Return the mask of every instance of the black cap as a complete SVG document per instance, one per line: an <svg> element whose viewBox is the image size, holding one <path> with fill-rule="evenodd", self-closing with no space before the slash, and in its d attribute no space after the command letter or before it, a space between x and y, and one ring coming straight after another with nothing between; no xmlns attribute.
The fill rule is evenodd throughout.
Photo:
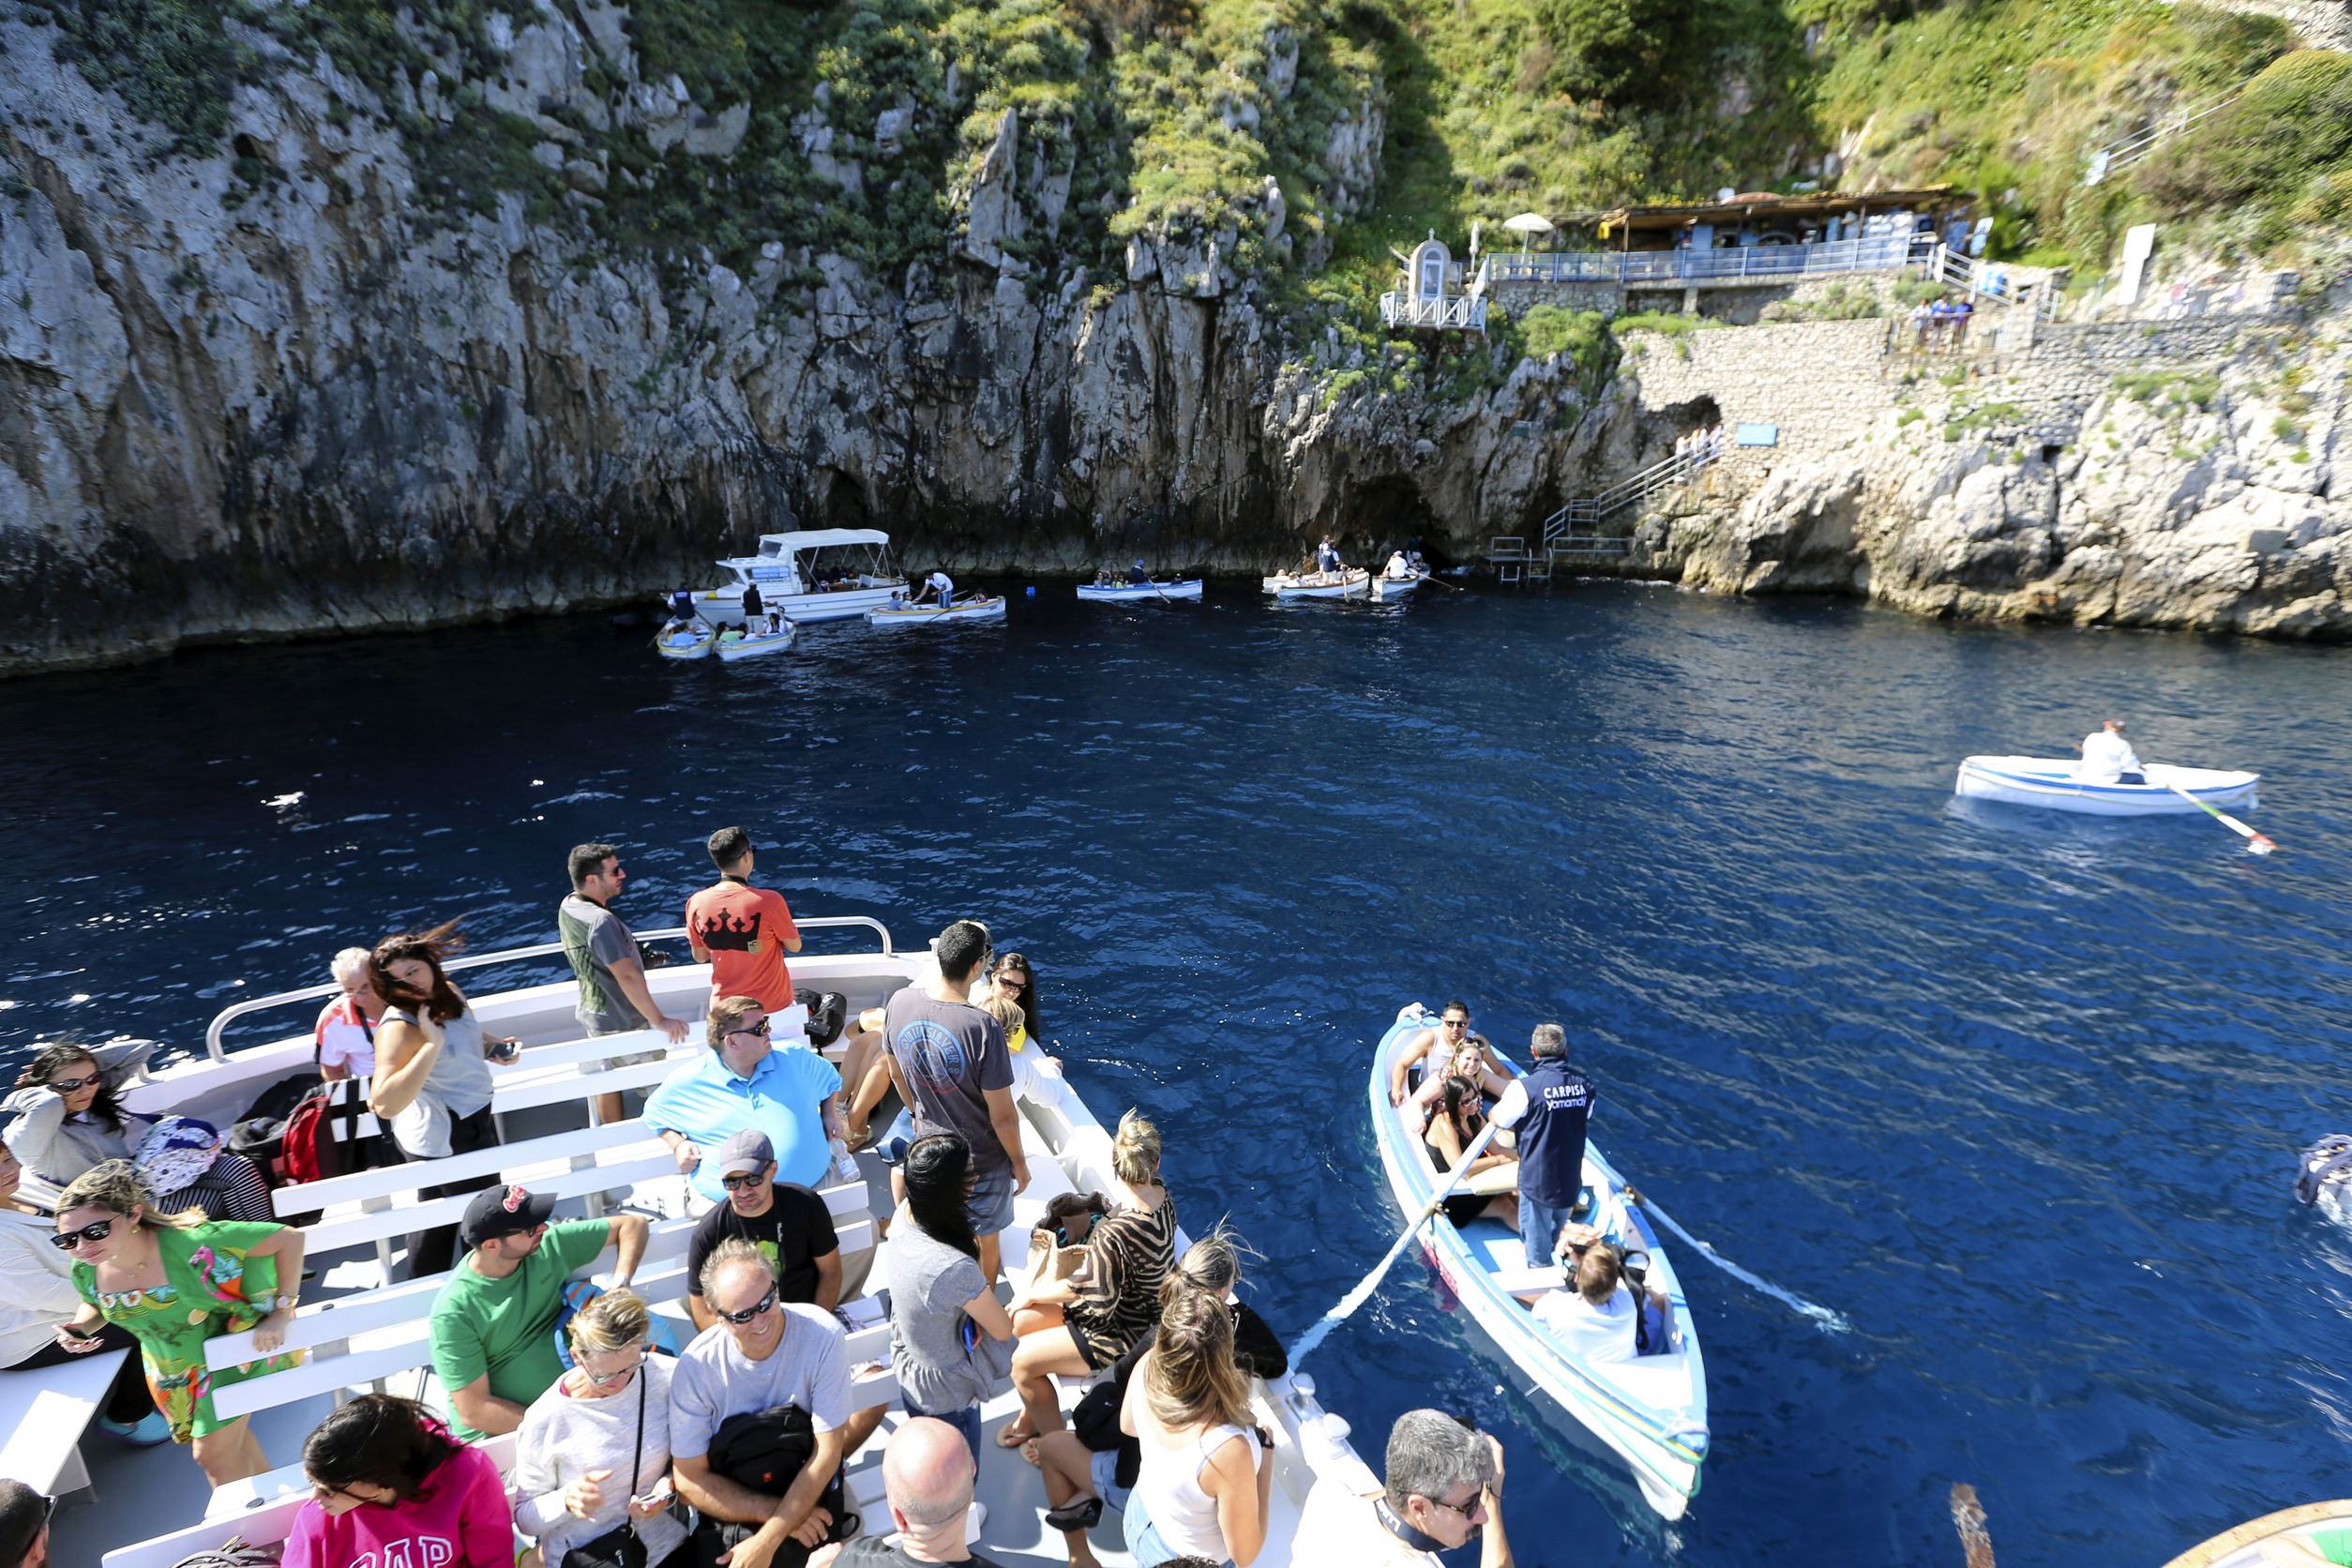
<svg viewBox="0 0 2352 1568"><path fill-rule="evenodd" d="M488 1189L476 1196L467 1208L460 1228L460 1243L468 1251L490 1240L532 1229L550 1221L556 1200L551 1195L534 1194L517 1184Z"/></svg>
<svg viewBox="0 0 2352 1568"><path fill-rule="evenodd" d="M13 1568L29 1555L53 1507L53 1500L16 1480L0 1480L0 1562Z"/></svg>

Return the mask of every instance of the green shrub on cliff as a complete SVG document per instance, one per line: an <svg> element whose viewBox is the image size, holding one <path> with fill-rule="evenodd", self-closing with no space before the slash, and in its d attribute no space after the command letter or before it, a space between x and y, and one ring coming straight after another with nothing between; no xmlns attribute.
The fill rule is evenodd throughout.
<svg viewBox="0 0 2352 1568"><path fill-rule="evenodd" d="M2163 148L2148 160L2139 183L2173 217L2227 209L2257 209L2256 243L2277 243L2297 224L2341 222L2352 176L2352 56L2329 51L2302 50L2284 55L2254 79L2236 103Z"/></svg>

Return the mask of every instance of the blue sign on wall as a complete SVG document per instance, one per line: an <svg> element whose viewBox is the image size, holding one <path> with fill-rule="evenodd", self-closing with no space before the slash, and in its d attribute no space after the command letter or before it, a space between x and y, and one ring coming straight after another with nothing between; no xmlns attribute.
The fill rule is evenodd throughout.
<svg viewBox="0 0 2352 1568"><path fill-rule="evenodd" d="M1736 444L1741 446L1752 446L1773 447L1777 445L1777 426L1773 424L1755 424L1743 423L1737 426Z"/></svg>

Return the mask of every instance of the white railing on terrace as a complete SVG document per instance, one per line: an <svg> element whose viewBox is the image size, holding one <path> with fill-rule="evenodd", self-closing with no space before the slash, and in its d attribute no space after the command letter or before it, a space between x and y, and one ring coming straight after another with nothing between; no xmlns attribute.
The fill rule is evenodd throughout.
<svg viewBox="0 0 2352 1568"><path fill-rule="evenodd" d="M1763 279L1902 267L1912 259L1913 234L1886 234L1812 244L1763 244L1738 248L1637 251L1491 252L1481 265L1490 285L1592 281L1626 284L1684 282L1754 278Z"/></svg>
<svg viewBox="0 0 2352 1568"><path fill-rule="evenodd" d="M1392 328L1399 326L1485 331L1487 301L1469 294L1426 298L1392 291L1381 295L1380 308L1384 326Z"/></svg>
<svg viewBox="0 0 2352 1568"><path fill-rule="evenodd" d="M2139 133L2093 153L2089 158L2083 181L2086 186L2099 185L2107 175L2144 158L2164 141L2234 104L2245 90L2242 85L2214 98L2170 111Z"/></svg>

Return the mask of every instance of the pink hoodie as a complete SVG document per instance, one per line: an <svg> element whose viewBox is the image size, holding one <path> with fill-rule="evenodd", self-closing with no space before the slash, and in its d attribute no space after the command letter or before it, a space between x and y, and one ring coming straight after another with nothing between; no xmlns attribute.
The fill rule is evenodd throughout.
<svg viewBox="0 0 2352 1568"><path fill-rule="evenodd" d="M330 1517L315 1500L304 1505L298 1514L282 1560L282 1568L511 1568L516 1551L512 1516L496 1464L479 1448L461 1447L434 1472L416 1501L388 1507L367 1504Z"/></svg>

